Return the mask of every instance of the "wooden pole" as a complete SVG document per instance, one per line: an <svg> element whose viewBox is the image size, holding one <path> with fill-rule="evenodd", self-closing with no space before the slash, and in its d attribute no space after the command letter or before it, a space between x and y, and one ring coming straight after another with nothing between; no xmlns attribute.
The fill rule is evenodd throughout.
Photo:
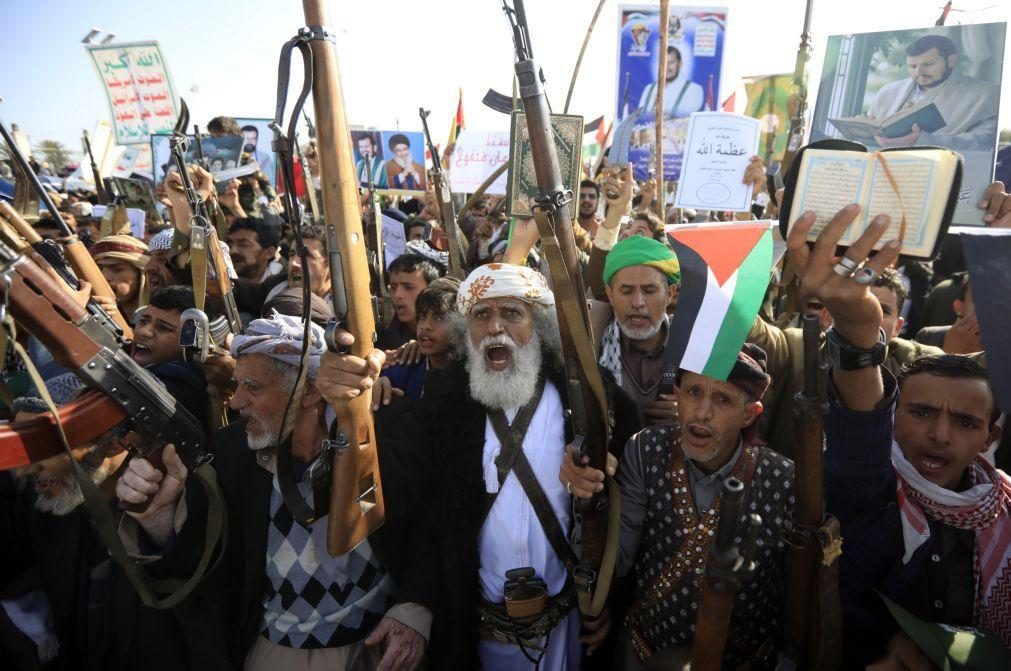
<svg viewBox="0 0 1011 671"><path fill-rule="evenodd" d="M663 156L664 99L667 64L667 51L669 31L669 0L660 0L660 51L658 63L658 75L656 88L655 125L655 143L654 162L657 204L659 215L662 222L666 222L665 213L665 194Z"/></svg>
<svg viewBox="0 0 1011 671"><path fill-rule="evenodd" d="M606 1L607 0L599 0L598 4L592 18L583 40L571 78L563 110L563 114L567 114L569 110L571 100L583 58L596 23Z"/></svg>

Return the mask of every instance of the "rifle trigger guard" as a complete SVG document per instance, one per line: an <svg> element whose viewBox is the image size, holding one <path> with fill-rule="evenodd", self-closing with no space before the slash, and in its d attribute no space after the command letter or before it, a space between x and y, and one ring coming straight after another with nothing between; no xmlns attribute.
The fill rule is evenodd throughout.
<svg viewBox="0 0 1011 671"><path fill-rule="evenodd" d="M301 40L306 42L315 41L325 41L335 45L336 41L335 35L329 32L324 26L314 25L302 27L298 31L298 36Z"/></svg>

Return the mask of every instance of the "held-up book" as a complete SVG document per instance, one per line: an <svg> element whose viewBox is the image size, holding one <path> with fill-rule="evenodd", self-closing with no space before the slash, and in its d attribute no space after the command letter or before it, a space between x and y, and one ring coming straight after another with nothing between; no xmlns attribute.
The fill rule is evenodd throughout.
<svg viewBox="0 0 1011 671"><path fill-rule="evenodd" d="M891 239L902 240L901 254L926 260L935 256L940 242L951 221L957 200L962 175L961 156L950 150L938 148L917 148L869 152L860 144L838 141L823 141L804 148L788 178L781 221L784 236L805 211L814 211L818 219L809 236L812 242L837 212L850 203L860 204L861 212L839 241L839 246L851 246L877 216L884 213L890 217L890 227L874 247L878 250Z"/></svg>
<svg viewBox="0 0 1011 671"><path fill-rule="evenodd" d="M926 102L900 111L881 120L870 117L852 117L828 120L846 137L855 141L876 143L875 136L881 136L891 138L904 136L912 132L914 124L918 125L922 132L934 132L944 127L946 122L933 102Z"/></svg>

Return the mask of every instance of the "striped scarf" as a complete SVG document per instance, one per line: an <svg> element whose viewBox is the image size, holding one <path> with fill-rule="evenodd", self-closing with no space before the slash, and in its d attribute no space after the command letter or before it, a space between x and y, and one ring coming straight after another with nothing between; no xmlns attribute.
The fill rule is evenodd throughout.
<svg viewBox="0 0 1011 671"><path fill-rule="evenodd" d="M997 633L1005 646L1011 647L1011 579L1011 479L980 456L969 467L972 486L964 492L954 492L927 481L904 456L898 444L892 441L892 462L896 472L897 496L901 517L905 550L903 562L908 563L914 552L931 537L927 517L955 528L975 531L976 544L974 572L977 591L975 598L975 625Z"/></svg>

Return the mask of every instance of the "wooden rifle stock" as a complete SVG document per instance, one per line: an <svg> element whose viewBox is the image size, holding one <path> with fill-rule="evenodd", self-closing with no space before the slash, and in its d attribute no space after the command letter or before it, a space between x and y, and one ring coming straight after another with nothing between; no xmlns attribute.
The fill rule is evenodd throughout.
<svg viewBox="0 0 1011 671"><path fill-rule="evenodd" d="M87 311L40 266L4 245L0 245L0 275L4 275L5 301L16 321L44 345L58 364L69 369L90 386L101 390L132 420L135 427L152 439L138 446L138 454L158 465L162 447L171 442L176 446L182 459L190 464L203 444L203 429L194 417L173 399L152 375L138 365L120 349L114 326L104 317ZM95 428L111 419L109 414L96 417Z"/></svg>
<svg viewBox="0 0 1011 671"><path fill-rule="evenodd" d="M314 64L312 90L318 140L323 204L328 232L335 238L341 259L340 277L346 297L346 313L337 313L355 339L350 352L364 358L374 347L376 328L369 288L369 275L366 246L361 224L357 177L354 165L338 67L336 47L321 37L309 42ZM328 552L333 555L344 555L384 522L384 508L370 400L366 394L334 405L337 416L337 449L334 457L328 532ZM323 31L328 22L325 0L303 0L305 23L313 30ZM332 277L338 274L338 269L331 268Z"/></svg>
<svg viewBox="0 0 1011 671"><path fill-rule="evenodd" d="M515 71L523 104L539 195L535 200L534 211L556 296L556 304L568 392L568 407L575 443L580 452L588 455L591 467L605 472L610 432L606 397L590 333L588 311L569 212L572 194L564 188L550 122L550 111L537 67L534 63L522 0L515 0L514 9L504 6L513 28L516 53ZM608 535L609 489L589 499L578 500L582 518L582 560L593 572L591 583L599 576L603 594L594 594L592 607L581 597L580 609L585 613L596 617L598 598L606 594L611 575L598 575L604 565Z"/></svg>
<svg viewBox="0 0 1011 671"><path fill-rule="evenodd" d="M787 592L787 652L801 668L833 669L838 667L839 657L840 630L837 579L837 557L841 550L837 521L825 515L823 505L823 417L827 410L827 370L821 350L821 332L816 315L805 315L802 320L804 344L804 387L795 400L795 420L798 425L798 449L795 460L795 499L793 532L789 552L790 571Z"/></svg>
<svg viewBox="0 0 1011 671"><path fill-rule="evenodd" d="M747 517L747 526L741 534L743 542L739 548L735 543L740 527L745 489L744 484L736 478L728 478L725 482L721 498L718 528L707 557L706 574L701 586L702 594L696 621L696 629L692 644L691 667L692 671L717 671L722 668L729 631L734 598L741 585L753 573L754 567L751 559L757 533L761 525L761 518L753 514Z"/></svg>

